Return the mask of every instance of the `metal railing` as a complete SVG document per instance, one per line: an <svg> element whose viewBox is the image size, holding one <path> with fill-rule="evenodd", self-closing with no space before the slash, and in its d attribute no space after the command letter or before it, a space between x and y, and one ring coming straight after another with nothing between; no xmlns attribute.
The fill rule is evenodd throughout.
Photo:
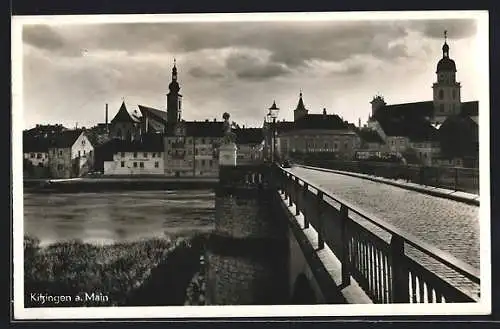
<svg viewBox="0 0 500 329"><path fill-rule="evenodd" d="M295 205L296 215L302 214L304 218L304 229L311 225L318 233L318 248L323 249L326 243L340 260L342 265L342 287L350 285L351 276L355 279L374 303L423 303L476 302L478 297L466 293L425 267L408 255L405 245L419 251L453 272L461 276L475 285L480 285L479 271L462 261L381 220L358 209L353 205L337 197L330 195L320 188L311 185L288 171L278 168L275 175L279 178L279 187L284 193L289 206ZM358 217L390 235L389 243L352 217Z"/></svg>
<svg viewBox="0 0 500 329"><path fill-rule="evenodd" d="M471 193L479 194L479 169L475 168L447 167L425 166L410 164L406 165L397 163L389 163L366 161L311 160L298 161L306 165L315 166L327 169L339 170L365 174L393 179L403 179L407 181L423 185L449 189Z"/></svg>

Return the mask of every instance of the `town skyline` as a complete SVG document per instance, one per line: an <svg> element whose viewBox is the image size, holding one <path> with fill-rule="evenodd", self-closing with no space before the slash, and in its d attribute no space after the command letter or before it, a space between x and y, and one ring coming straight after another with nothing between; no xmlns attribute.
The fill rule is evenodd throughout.
<svg viewBox="0 0 500 329"><path fill-rule="evenodd" d="M462 101L478 100L481 84L478 69L478 52L477 27L475 19L441 19L443 20L375 21L250 22L134 23L51 25L25 25L23 32L23 65L24 129L40 124L60 123L70 128L76 125L90 127L105 121L105 104L109 103L109 121L116 114L123 100L131 113L139 104L165 110L165 97L171 77L171 70L175 57L183 99L183 118L187 120L221 119L224 112L231 113L231 120L252 127L260 127L268 109L275 100L280 109L279 120L292 118L301 91L309 113L321 113L324 107L329 114L337 114L353 124L365 123L371 110L369 102L377 94L383 95L389 104L432 100L432 84L435 80L435 66L442 56L443 32L447 31L451 57L457 64L457 76L462 85Z"/></svg>

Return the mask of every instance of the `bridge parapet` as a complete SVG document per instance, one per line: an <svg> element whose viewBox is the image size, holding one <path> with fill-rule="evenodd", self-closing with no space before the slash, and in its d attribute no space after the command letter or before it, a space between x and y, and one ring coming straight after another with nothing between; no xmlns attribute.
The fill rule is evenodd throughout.
<svg viewBox="0 0 500 329"><path fill-rule="evenodd" d="M332 195L285 170L281 170L278 175L280 188L285 194L285 199L289 206L295 205L295 215L303 214L305 230L310 224L318 233L318 249L323 249L327 244L342 263L342 287L349 286L353 277L374 303L432 303L455 302L477 302L479 296L456 286L434 272L435 268L444 268L467 281L473 286L480 286L479 271L447 253L440 250L362 210L346 201ZM420 261L422 257L429 259L435 266L431 269L422 265Z"/></svg>

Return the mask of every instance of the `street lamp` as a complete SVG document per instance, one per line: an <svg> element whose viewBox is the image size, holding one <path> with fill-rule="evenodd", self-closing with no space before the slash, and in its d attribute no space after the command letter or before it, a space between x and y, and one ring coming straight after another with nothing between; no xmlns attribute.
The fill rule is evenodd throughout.
<svg viewBox="0 0 500 329"><path fill-rule="evenodd" d="M268 117L270 123L272 118L272 130L271 128L272 136L272 141L271 158L271 162L274 163L275 154L276 146L276 136L275 138L276 132L276 120L278 116L279 110L279 109L276 105L275 101L274 100L272 106L269 108Z"/></svg>

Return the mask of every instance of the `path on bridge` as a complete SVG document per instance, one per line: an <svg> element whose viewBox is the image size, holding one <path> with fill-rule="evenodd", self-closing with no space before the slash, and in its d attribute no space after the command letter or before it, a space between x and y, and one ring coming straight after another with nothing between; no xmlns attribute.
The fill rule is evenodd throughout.
<svg viewBox="0 0 500 329"><path fill-rule="evenodd" d="M402 188L355 177L299 167L294 167L288 170L307 182L349 202L387 222L396 226L447 252L479 269L479 207L447 199L432 196L418 192L407 190Z"/></svg>

